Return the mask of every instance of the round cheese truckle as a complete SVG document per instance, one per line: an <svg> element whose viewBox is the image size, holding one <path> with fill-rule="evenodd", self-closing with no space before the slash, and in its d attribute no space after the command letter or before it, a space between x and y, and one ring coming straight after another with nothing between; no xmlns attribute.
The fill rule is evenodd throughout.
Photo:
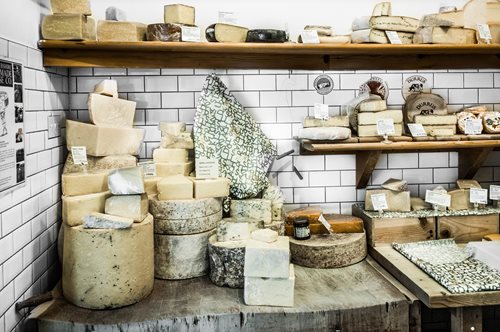
<svg viewBox="0 0 500 332"><path fill-rule="evenodd" d="M244 269L244 262L246 241L233 241L217 242L217 236L215 235L209 238L208 248L210 268L209 276L211 281L216 285L221 287L226 286L232 288L244 288L244 277L243 273Z"/></svg>
<svg viewBox="0 0 500 332"><path fill-rule="evenodd" d="M166 220L175 219L191 219L204 217L218 213L222 208L222 200L219 198L193 199L187 200L172 200L162 201L152 197L149 202L150 206L149 207L150 212L155 219L162 219Z"/></svg>
<svg viewBox="0 0 500 332"><path fill-rule="evenodd" d="M74 227L65 227L64 232L63 266L62 283L63 295L68 301L77 306L90 309L107 309L118 308L138 302L150 294L153 288L154 276L153 216L149 214L142 223L134 223L130 229L85 229L82 225Z"/></svg>

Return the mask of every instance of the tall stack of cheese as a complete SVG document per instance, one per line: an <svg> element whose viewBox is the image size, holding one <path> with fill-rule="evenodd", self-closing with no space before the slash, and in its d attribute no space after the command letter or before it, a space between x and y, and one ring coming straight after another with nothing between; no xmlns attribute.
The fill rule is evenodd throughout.
<svg viewBox="0 0 500 332"><path fill-rule="evenodd" d="M92 15L89 0L51 0L51 6L53 15L44 16L41 28L42 35L44 39L63 40L96 40L96 24L94 19L89 15Z"/></svg>
<svg viewBox="0 0 500 332"><path fill-rule="evenodd" d="M363 137L379 136L377 129L377 121L383 119L392 119L394 123L394 127L395 133L388 136L401 136L403 127L402 124L403 121L402 110L387 110L387 106L386 101L377 96L373 95L369 99L364 101L359 104L355 112L351 116L351 122L354 128L357 128L358 136Z"/></svg>
<svg viewBox="0 0 500 332"><path fill-rule="evenodd" d="M419 93L409 95L404 106L405 116L405 120L408 123L414 123L421 124L428 135L433 137L440 136L450 136L456 134L457 116L454 114L448 114L448 111L446 103L442 97L438 95L430 93Z"/></svg>
<svg viewBox="0 0 500 332"><path fill-rule="evenodd" d="M193 7L181 4L171 4L164 6L164 23L157 23L148 25L147 30L147 41L154 41L177 42L182 41L182 26L195 27L195 8Z"/></svg>

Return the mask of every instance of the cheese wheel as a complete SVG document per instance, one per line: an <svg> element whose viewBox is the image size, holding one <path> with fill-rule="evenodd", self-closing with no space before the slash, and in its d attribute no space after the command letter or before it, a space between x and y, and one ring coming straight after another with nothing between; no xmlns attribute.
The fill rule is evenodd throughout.
<svg viewBox="0 0 500 332"><path fill-rule="evenodd" d="M216 285L222 287L239 288L243 288L244 284L244 265L246 241L239 241L217 242L217 236L214 235L209 238L208 249L210 269L209 276L211 281Z"/></svg>
<svg viewBox="0 0 500 332"><path fill-rule="evenodd" d="M477 119L476 115L472 114L474 113L466 112L459 112L461 113L457 113L457 124L458 128L461 133L465 133L465 124L467 120L472 119Z"/></svg>
<svg viewBox="0 0 500 332"><path fill-rule="evenodd" d="M483 127L485 132L487 133L496 134L500 133L500 112L487 112L481 116L483 120Z"/></svg>
<svg viewBox="0 0 500 332"><path fill-rule="evenodd" d="M155 219L155 224L154 228L155 234L176 235L184 235L201 233L210 230L214 229L219 221L222 220L222 209L214 214L208 216L196 218L180 219Z"/></svg>
<svg viewBox="0 0 500 332"><path fill-rule="evenodd" d="M364 231L363 223L362 219L350 215L330 214L323 215L330 225L331 228L334 233L363 233ZM309 226L311 234L329 234L328 230L324 226L324 225L320 223L318 224L310 224ZM287 236L294 236L294 229L293 225L286 225L285 231Z"/></svg>
<svg viewBox="0 0 500 332"><path fill-rule="evenodd" d="M188 219L204 217L218 213L222 208L222 201L218 198L212 198L193 200L158 201L155 197L150 200L150 212L154 217L156 219Z"/></svg>
<svg viewBox="0 0 500 332"><path fill-rule="evenodd" d="M138 302L150 294L153 288L154 275L153 218L150 214L142 223L134 223L130 229L86 229L82 226L72 227L65 226L64 237L62 284L64 297L71 303L77 306L92 309L105 309L118 308Z"/></svg>

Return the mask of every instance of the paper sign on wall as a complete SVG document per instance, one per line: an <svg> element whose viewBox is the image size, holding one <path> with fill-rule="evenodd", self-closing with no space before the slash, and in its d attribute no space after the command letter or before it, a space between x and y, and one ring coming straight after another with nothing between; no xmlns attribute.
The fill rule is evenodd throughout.
<svg viewBox="0 0 500 332"><path fill-rule="evenodd" d="M201 158L197 158L196 161L196 178L199 179L206 179L215 178L219 177L219 164L217 159Z"/></svg>

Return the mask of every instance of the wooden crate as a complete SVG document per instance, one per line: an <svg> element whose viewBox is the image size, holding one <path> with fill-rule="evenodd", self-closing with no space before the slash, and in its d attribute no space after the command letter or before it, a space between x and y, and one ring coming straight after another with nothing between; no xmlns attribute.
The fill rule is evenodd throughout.
<svg viewBox="0 0 500 332"><path fill-rule="evenodd" d="M473 216L457 216L437 217L437 238L439 239L454 238L457 243L466 243L470 241L481 241L484 235L495 233L499 233L499 217L498 213L493 215Z"/></svg>

